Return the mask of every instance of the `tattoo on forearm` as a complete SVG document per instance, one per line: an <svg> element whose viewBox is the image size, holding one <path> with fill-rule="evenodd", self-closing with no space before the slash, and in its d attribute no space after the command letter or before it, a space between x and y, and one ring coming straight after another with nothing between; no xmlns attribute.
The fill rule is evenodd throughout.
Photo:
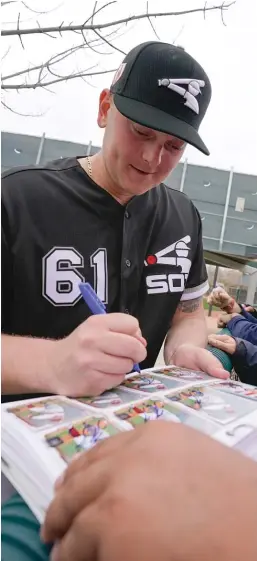
<svg viewBox="0 0 257 561"><path fill-rule="evenodd" d="M186 313L191 313L195 311L201 307L202 298L196 298L196 299L181 301L179 304L178 309L183 312Z"/></svg>

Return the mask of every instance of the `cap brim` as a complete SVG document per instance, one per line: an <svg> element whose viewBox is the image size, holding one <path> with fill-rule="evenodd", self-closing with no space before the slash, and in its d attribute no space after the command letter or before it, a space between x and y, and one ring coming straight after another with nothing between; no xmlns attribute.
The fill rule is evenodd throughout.
<svg viewBox="0 0 257 561"><path fill-rule="evenodd" d="M147 127L169 134L178 138L193 146L206 155L211 154L195 129L189 124L154 107L124 96L114 93L113 98L115 105L119 112L131 120Z"/></svg>

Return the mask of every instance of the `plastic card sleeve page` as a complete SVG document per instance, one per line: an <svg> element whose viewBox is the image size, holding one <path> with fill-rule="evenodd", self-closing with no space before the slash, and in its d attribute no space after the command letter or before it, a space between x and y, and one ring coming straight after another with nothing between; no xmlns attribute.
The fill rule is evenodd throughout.
<svg viewBox="0 0 257 561"><path fill-rule="evenodd" d="M40 399L34 399L2 405L2 470L12 484L28 503L35 514L47 508L52 497L54 481L78 453L91 448L99 441L119 432L119 428L115 427L105 415L86 407L83 403L60 396ZM33 504L30 503L33 496Z"/></svg>
<svg viewBox="0 0 257 561"><path fill-rule="evenodd" d="M53 488L55 480L78 454L89 450L99 442L117 434L121 431L134 429L138 426L153 420L163 420L187 425L223 442L257 461L257 388L229 380L219 380L202 373L170 365L154 368L128 375L121 385L94 397L82 397L70 399L64 396L53 396L2 404L2 471L24 499L41 522L53 495Z"/></svg>
<svg viewBox="0 0 257 561"><path fill-rule="evenodd" d="M238 419L229 425L229 427L224 428L215 434L214 437L222 443L239 451L245 455L256 461L257 461L257 411L254 411L240 419Z"/></svg>
<svg viewBox="0 0 257 561"><path fill-rule="evenodd" d="M23 401L4 405L5 409L3 413L3 448L5 455L11 455L11 449L17 458L17 463L28 465L30 460L38 464L41 472L53 477L58 476L61 469L65 468L66 463L73 459L73 454L88 448L109 434L114 432L109 426L105 427L99 420L103 415L81 401L60 396L55 396L47 398ZM53 454L57 446L58 436L61 432L66 451L66 444L69 443L69 454ZM103 414L105 420L108 411L104 409ZM49 453L52 457L51 467L49 465ZM86 422L87 417L92 417L92 421ZM72 447L73 453L71 453L71 439L73 442ZM96 430L97 425L102 430ZM93 417L98 420L93 422ZM15 454L18 449L19 453Z"/></svg>

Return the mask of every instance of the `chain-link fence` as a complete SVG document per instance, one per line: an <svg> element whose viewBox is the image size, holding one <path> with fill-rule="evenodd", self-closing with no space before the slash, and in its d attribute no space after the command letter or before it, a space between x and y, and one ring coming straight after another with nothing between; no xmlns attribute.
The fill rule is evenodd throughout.
<svg viewBox="0 0 257 561"><path fill-rule="evenodd" d="M228 292L229 290L229 293L238 303L243 304L247 303L247 289L244 287L229 287ZM255 293L254 301L254 305L256 305L257 307L257 290Z"/></svg>

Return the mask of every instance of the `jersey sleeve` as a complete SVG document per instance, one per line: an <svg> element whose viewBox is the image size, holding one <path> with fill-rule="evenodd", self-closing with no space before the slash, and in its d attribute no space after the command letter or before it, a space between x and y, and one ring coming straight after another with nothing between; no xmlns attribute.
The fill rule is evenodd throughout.
<svg viewBox="0 0 257 561"><path fill-rule="evenodd" d="M196 223L197 241L194 256L186 284L186 286L181 298L182 301L194 299L202 297L209 289L208 277L203 253L202 230L202 223L200 215L197 209L194 207L196 219Z"/></svg>

